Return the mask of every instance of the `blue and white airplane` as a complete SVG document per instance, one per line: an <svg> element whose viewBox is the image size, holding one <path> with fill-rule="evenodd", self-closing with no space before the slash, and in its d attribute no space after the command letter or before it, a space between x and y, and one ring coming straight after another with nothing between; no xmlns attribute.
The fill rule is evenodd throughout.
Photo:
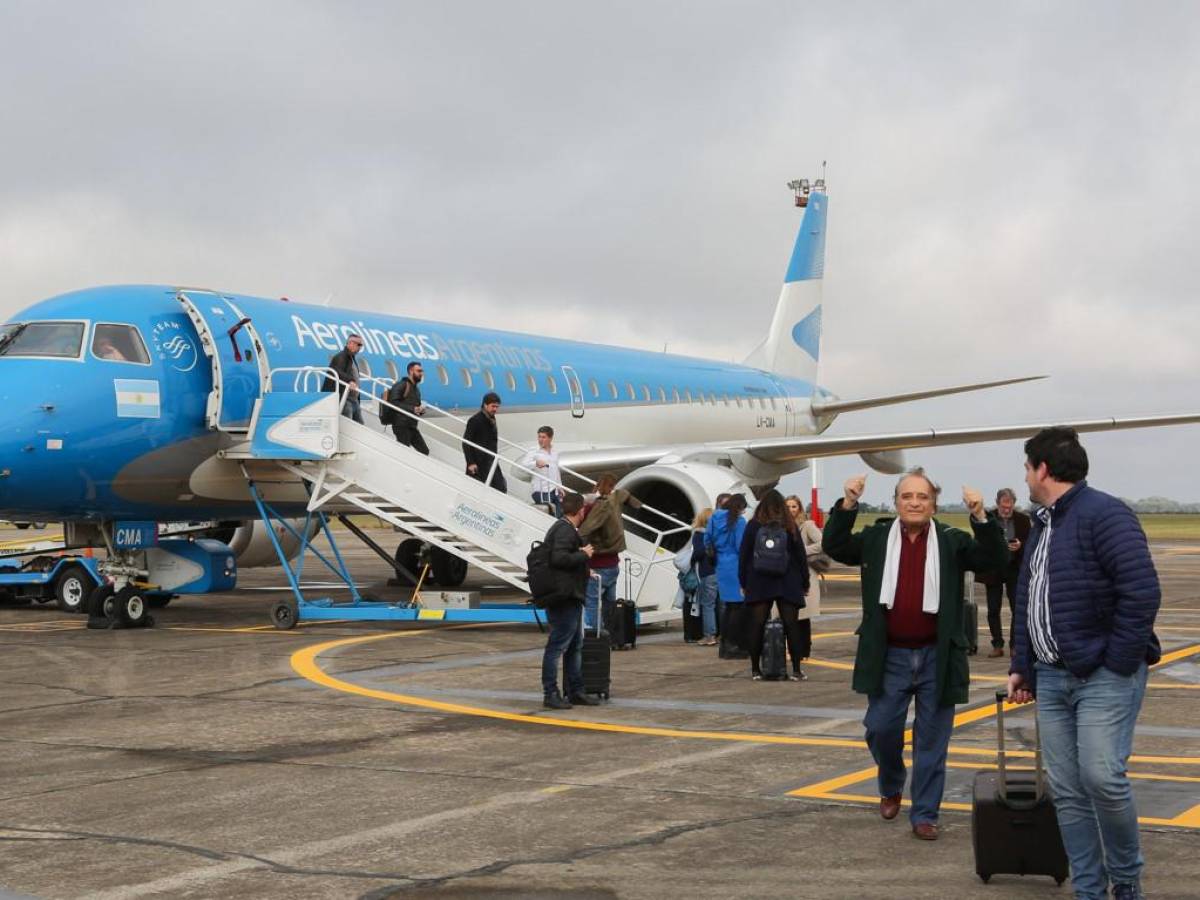
<svg viewBox="0 0 1200 900"><path fill-rule="evenodd" d="M819 385L824 250L829 199L820 181L797 198L806 208L767 337L742 365L396 316L168 285L97 287L66 294L29 306L0 331L0 514L10 520L49 520L105 526L129 520L160 522L211 520L244 523L231 543L244 567L275 560L239 463L218 454L242 440L270 371L285 367L324 366L355 332L366 344L357 358L363 374L395 380L413 359L425 365L424 396L446 411L470 414L488 389L502 395L501 435L532 447L538 425L553 424L563 464L583 474L616 471L634 494L685 522L723 490L761 490L819 457L858 453L877 471L898 472L903 449L1015 438L1033 433L1045 423L941 431L835 436L825 433L840 413L1006 384L1020 379L845 401ZM1067 422L1083 431L1199 422L1199 414ZM306 494L277 495L276 508L303 517ZM430 418L461 430L454 419Z"/></svg>

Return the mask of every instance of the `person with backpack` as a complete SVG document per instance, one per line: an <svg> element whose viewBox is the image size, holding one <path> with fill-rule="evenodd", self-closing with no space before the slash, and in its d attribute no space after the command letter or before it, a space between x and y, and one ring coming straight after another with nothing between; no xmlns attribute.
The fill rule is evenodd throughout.
<svg viewBox="0 0 1200 900"><path fill-rule="evenodd" d="M419 385L423 379L423 365L419 362L413 361L408 363L406 376L393 384L389 389L385 398L387 402L402 411L397 412L385 406L381 410L381 421L385 424L390 424L384 417L385 413L389 415L391 427L398 442L428 456L429 449L419 430L419 422L416 417L423 416L425 412Z"/></svg>
<svg viewBox="0 0 1200 900"><path fill-rule="evenodd" d="M773 608L778 608L792 662L791 681L800 681L805 678L799 661L807 654L801 646L798 616L809 587L809 573L803 541L792 517L788 512L783 496L777 490L769 490L762 496L751 522L746 526L740 546L738 575L748 613L751 671L753 680L762 680L761 659L766 624Z"/></svg>
<svg viewBox="0 0 1200 900"><path fill-rule="evenodd" d="M627 490L616 487L617 477L610 473L602 473L595 483L596 497L587 510L586 517L580 529L583 538L595 546L596 550L588 562L591 574L600 576L599 585L594 577L588 579L585 609L585 622L587 627L594 627L605 606L616 602L617 585L620 569L620 553L626 549L623 515L623 510L626 505L636 509L642 506L641 502Z"/></svg>
<svg viewBox="0 0 1200 900"><path fill-rule="evenodd" d="M545 609L548 626L547 641L542 660L542 679L545 707L552 709L569 709L576 705L595 706L600 702L585 693L582 665L583 628L581 610L589 577L588 562L593 554L593 546L583 543L578 529L584 518L584 500L578 493L568 493L562 498L563 516L552 525L545 535L543 546L531 552L530 583L536 605ZM560 658L562 660L564 693L559 690L557 675ZM543 566L547 571L537 572Z"/></svg>
<svg viewBox="0 0 1200 900"><path fill-rule="evenodd" d="M705 546L714 562L719 602L722 606L720 631L722 636L721 655L729 658L744 658L747 646L742 592L738 575L740 547L746 527L743 517L747 504L744 493L731 494L710 519L705 529Z"/></svg>

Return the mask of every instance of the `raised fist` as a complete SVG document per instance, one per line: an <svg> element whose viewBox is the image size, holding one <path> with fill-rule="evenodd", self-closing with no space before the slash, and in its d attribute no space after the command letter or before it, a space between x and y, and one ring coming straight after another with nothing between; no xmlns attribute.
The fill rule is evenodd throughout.
<svg viewBox="0 0 1200 900"><path fill-rule="evenodd" d="M865 489L866 475L860 475L848 478L844 485L844 508L850 508L856 506Z"/></svg>
<svg viewBox="0 0 1200 900"><path fill-rule="evenodd" d="M981 521L986 518L981 492L964 485L962 495L964 504L968 509L971 516L977 520Z"/></svg>

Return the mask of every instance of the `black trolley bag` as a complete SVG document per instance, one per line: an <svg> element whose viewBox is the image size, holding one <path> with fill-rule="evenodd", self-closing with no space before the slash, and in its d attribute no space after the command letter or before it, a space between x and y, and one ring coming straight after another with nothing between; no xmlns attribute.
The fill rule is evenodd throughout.
<svg viewBox="0 0 1200 900"><path fill-rule="evenodd" d="M996 693L998 732L998 770L977 771L974 782L972 804L972 835L976 872L985 884L995 874L1044 875L1053 877L1060 886L1069 875L1069 866L1042 764L1040 734L1035 727L1035 772L1012 772L1007 769L1004 730L1004 703L1008 692L999 689Z"/></svg>
<svg viewBox="0 0 1200 900"><path fill-rule="evenodd" d="M764 679L771 680L786 680L787 671L785 631L782 622L777 618L773 618L764 625L763 645L760 660L761 673Z"/></svg>
<svg viewBox="0 0 1200 900"><path fill-rule="evenodd" d="M685 597L682 609L682 617L684 640L689 643L696 643L702 640L704 635L702 618L699 597L699 589L692 594Z"/></svg>
<svg viewBox="0 0 1200 900"><path fill-rule="evenodd" d="M609 700L611 687L611 646L610 635L602 628L601 621L602 617L598 615L594 632L590 633L585 629L581 652L584 693L597 695ZM599 575L592 576L599 580Z"/></svg>
<svg viewBox="0 0 1200 900"><path fill-rule="evenodd" d="M633 598L633 582L629 559L624 561L624 598L619 598L613 603L604 606L604 621L610 637L612 650L636 649L637 631L637 608Z"/></svg>

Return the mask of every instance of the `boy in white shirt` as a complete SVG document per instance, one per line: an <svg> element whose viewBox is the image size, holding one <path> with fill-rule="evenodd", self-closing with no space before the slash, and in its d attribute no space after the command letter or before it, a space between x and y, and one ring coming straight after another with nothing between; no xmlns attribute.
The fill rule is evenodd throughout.
<svg viewBox="0 0 1200 900"><path fill-rule="evenodd" d="M557 452L552 447L554 431L550 425L544 425L539 428L537 434L538 446L527 452L521 461L522 466L534 470L535 474L532 479L532 498L534 503L548 505L555 517L561 516L561 477Z"/></svg>

